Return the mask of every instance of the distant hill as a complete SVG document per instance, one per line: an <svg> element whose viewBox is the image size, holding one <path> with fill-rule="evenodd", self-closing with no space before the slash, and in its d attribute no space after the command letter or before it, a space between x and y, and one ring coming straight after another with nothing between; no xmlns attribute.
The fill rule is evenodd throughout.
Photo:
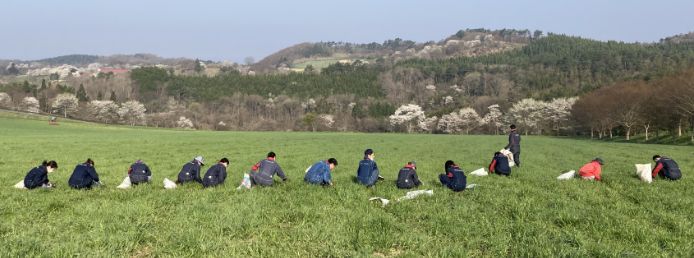
<svg viewBox="0 0 694 258"><path fill-rule="evenodd" d="M676 44L685 43L694 43L694 32L690 32L685 34L681 34L661 39L661 43L672 43Z"/></svg>
<svg viewBox="0 0 694 258"><path fill-rule="evenodd" d="M163 58L152 54L138 53L139 54L125 55L118 55L102 56L78 54L67 55L30 61L25 62L38 63L51 66L63 65L64 64L80 67L86 66L92 63L99 63L113 65L125 65L123 64L140 65L171 64L171 65L179 63L183 61L189 61L193 59L185 58ZM14 61L18 63L23 61Z"/></svg>
<svg viewBox="0 0 694 258"><path fill-rule="evenodd" d="M268 72L277 70L296 71L302 71L306 66L310 65L317 69L321 69L336 62L350 63L358 60L364 62L387 61L393 62L405 59L416 58L435 60L458 57L465 57L476 56L516 49L529 43L533 36L538 36L542 33L533 35L529 30L519 30L507 29L501 30L470 29L459 31L455 34L437 42L433 41L419 43L409 40L405 40L398 38L379 43L374 42L366 44L339 42L301 43L281 50L266 57L253 65L252 69L259 72Z"/></svg>

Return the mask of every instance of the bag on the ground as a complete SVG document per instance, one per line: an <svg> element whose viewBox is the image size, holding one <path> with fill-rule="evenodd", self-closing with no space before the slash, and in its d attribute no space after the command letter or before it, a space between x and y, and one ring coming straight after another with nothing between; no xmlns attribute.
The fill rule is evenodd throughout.
<svg viewBox="0 0 694 258"><path fill-rule="evenodd" d="M476 185L478 184L470 184L466 186L466 189L472 189L478 186Z"/></svg>
<svg viewBox="0 0 694 258"><path fill-rule="evenodd" d="M480 168L478 169L471 172L470 171L470 175L481 176L487 176L489 174L484 168Z"/></svg>
<svg viewBox="0 0 694 258"><path fill-rule="evenodd" d="M509 166L510 167L516 166L515 165L514 159L513 157L513 153L510 151L506 149L501 149L499 152L508 158Z"/></svg>
<svg viewBox="0 0 694 258"><path fill-rule="evenodd" d="M117 188L122 189L126 189L130 188L132 184L129 176L126 176L120 185L117 186Z"/></svg>
<svg viewBox="0 0 694 258"><path fill-rule="evenodd" d="M177 187L176 183L175 182L168 179L169 178L164 178L163 182L164 184L164 188L167 189L173 189Z"/></svg>
<svg viewBox="0 0 694 258"><path fill-rule="evenodd" d="M252 184L251 183L250 175L247 173L245 173L240 185L237 188L237 190L244 189L251 189Z"/></svg>
<svg viewBox="0 0 694 258"><path fill-rule="evenodd" d="M26 189L24 182L24 180L19 181L16 185L15 183L14 188L21 189Z"/></svg>
<svg viewBox="0 0 694 258"><path fill-rule="evenodd" d="M557 177L557 180L569 180L575 177L576 172L574 171L576 170L571 170L562 174Z"/></svg>
<svg viewBox="0 0 694 258"><path fill-rule="evenodd" d="M381 202L382 207L385 207L388 203L389 205L390 200L380 197L373 197L368 200L370 201L377 200Z"/></svg>
<svg viewBox="0 0 694 258"><path fill-rule="evenodd" d="M653 180L651 172L651 164L649 163L647 164L635 164L636 169L636 173L640 180L641 180L648 183L652 183Z"/></svg>
<svg viewBox="0 0 694 258"><path fill-rule="evenodd" d="M401 201L406 200L413 199L421 195L425 195L432 196L433 194L433 190L416 190L414 191L410 191L406 193L406 195L401 197L397 199L397 201Z"/></svg>

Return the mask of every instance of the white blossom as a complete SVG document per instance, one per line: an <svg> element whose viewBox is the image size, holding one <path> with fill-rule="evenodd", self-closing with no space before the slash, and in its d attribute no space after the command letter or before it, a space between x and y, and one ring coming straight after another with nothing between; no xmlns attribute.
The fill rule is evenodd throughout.
<svg viewBox="0 0 694 258"><path fill-rule="evenodd" d="M389 116L389 119L391 126L407 125L407 132L411 132L413 124L417 124L426 118L424 112L421 107L415 104L406 104L408 105L403 105L398 108L393 115Z"/></svg>
<svg viewBox="0 0 694 258"><path fill-rule="evenodd" d="M193 122L189 119L184 116L180 116L178 122L177 120L176 124L178 128L189 129L193 129L194 127Z"/></svg>
<svg viewBox="0 0 694 258"><path fill-rule="evenodd" d="M40 109L39 101L36 98L32 97L24 97L21 103L21 110L28 112L35 113L39 113Z"/></svg>
<svg viewBox="0 0 694 258"><path fill-rule="evenodd" d="M490 105L488 108L489 112L485 115L483 119L483 123L495 128L495 132L498 133L499 128L503 125L502 122L502 117L503 113L501 112L500 107L498 104L493 104L495 105Z"/></svg>
<svg viewBox="0 0 694 258"><path fill-rule="evenodd" d="M54 110L59 111L63 113L64 117L67 117L67 113L71 113L77 111L77 109L79 105L79 101L77 97L73 94L65 93L61 94L59 94L54 100L52 107Z"/></svg>
<svg viewBox="0 0 694 258"><path fill-rule="evenodd" d="M12 100L8 93L2 92L0 92L0 107L8 108L12 106Z"/></svg>
<svg viewBox="0 0 694 258"><path fill-rule="evenodd" d="M132 100L122 103L120 108L118 110L118 114L121 119L131 125L141 124L145 124L145 115L146 109L142 103Z"/></svg>
<svg viewBox="0 0 694 258"><path fill-rule="evenodd" d="M88 107L89 112L96 120L107 123L113 123L117 121L119 117L118 110L119 112L119 108L117 104L110 100L106 100L102 101L98 100L94 100L89 102Z"/></svg>

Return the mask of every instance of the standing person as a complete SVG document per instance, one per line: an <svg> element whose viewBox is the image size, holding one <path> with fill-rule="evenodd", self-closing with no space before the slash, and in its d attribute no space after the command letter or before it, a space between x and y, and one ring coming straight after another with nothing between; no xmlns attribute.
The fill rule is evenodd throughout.
<svg viewBox="0 0 694 258"><path fill-rule="evenodd" d="M219 185L224 183L227 176L227 172L226 170L229 164L229 160L226 158L221 158L218 163L208 169L202 180L203 187L211 187Z"/></svg>
<svg viewBox="0 0 694 258"><path fill-rule="evenodd" d="M398 176L396 183L396 186L401 189L409 189L420 186L422 182L418 178L416 171L416 161L410 161L399 171Z"/></svg>
<svg viewBox="0 0 694 258"><path fill-rule="evenodd" d="M284 181L288 180L287 179L286 175L276 161L276 154L273 152L268 152L266 159L260 161L252 166L250 174L251 181L253 185L272 186L274 182L273 177L276 174Z"/></svg>
<svg viewBox="0 0 694 258"><path fill-rule="evenodd" d="M95 186L100 186L101 184L97 173L94 167L94 161L89 158L83 163L76 166L71 176L68 181L68 183L72 188L79 189L89 189Z"/></svg>
<svg viewBox="0 0 694 258"><path fill-rule="evenodd" d="M440 174L439 177L440 181L443 185L456 192L462 191L466 189L466 177L462 169L456 164L451 160L449 160L444 163L445 174Z"/></svg>
<svg viewBox="0 0 694 258"><path fill-rule="evenodd" d="M680 169L678 165L675 161L668 157L657 155L653 155L653 159L656 164L655 168L652 171L652 177L655 179L658 175L662 178L673 180L679 180L681 177L681 173Z"/></svg>
<svg viewBox="0 0 694 258"><path fill-rule="evenodd" d="M333 186L331 175L331 171L336 167L338 163L335 158L330 158L324 161L320 161L312 165L308 170L304 177L304 181L311 184L317 184L325 186Z"/></svg>
<svg viewBox="0 0 694 258"><path fill-rule="evenodd" d="M601 166L604 165L604 161L599 157L596 157L591 161L586 164L579 169L579 174L583 179L588 180L592 180L601 181Z"/></svg>
<svg viewBox="0 0 694 258"><path fill-rule="evenodd" d="M372 149L367 149L364 153L364 158L360 161L357 173L357 178L358 182L368 187L372 186L380 179L384 179L379 174L378 166L374 160L375 154Z"/></svg>
<svg viewBox="0 0 694 258"><path fill-rule="evenodd" d="M510 125L510 131L507 145L505 148L512 152L515 165L519 167L520 167L521 162L520 161L520 145L521 137L519 133L517 132L515 124L511 124L513 125Z"/></svg>
<svg viewBox="0 0 694 258"><path fill-rule="evenodd" d="M152 175L151 171L147 165L141 160L138 159L136 162L131 165L128 171L129 176L132 184L136 185L140 183L149 183L151 180Z"/></svg>
<svg viewBox="0 0 694 258"><path fill-rule="evenodd" d="M510 176L511 172L511 168L509 164L508 157L507 157L500 152L495 152L492 160L489 166L489 172L499 174L499 175Z"/></svg>
<svg viewBox="0 0 694 258"><path fill-rule="evenodd" d="M28 189L32 189L40 187L45 188L53 188L54 184L51 183L48 178L48 173L51 173L57 170L58 166L57 162L53 160L49 161L44 160L41 165L35 167L29 171L25 177L24 182L24 186Z"/></svg>
<svg viewBox="0 0 694 258"><path fill-rule="evenodd" d="M204 166L203 160L203 156L197 156L191 161L185 164L182 168L178 175L177 183L179 184L189 182L195 182L202 183L202 180L200 176L201 166Z"/></svg>

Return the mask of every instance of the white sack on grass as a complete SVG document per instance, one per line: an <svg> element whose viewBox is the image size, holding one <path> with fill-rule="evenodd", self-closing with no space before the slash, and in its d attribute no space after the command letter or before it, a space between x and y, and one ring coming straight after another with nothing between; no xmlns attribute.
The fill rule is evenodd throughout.
<svg viewBox="0 0 694 258"><path fill-rule="evenodd" d="M122 189L126 189L130 188L132 184L131 183L129 176L126 176L120 185L117 186L117 188Z"/></svg>
<svg viewBox="0 0 694 258"><path fill-rule="evenodd" d="M416 198L417 196L424 195L432 196L433 194L433 190L414 190L416 191L411 191L407 192L405 196L399 198L395 201L400 201L412 199Z"/></svg>
<svg viewBox="0 0 694 258"><path fill-rule="evenodd" d="M508 158L509 166L510 167L516 166L515 165L514 159L513 157L513 153L510 151L506 149L502 149L498 152L500 152L505 156Z"/></svg>
<svg viewBox="0 0 694 258"><path fill-rule="evenodd" d="M307 167L307 169L305 170L305 174L308 173L308 172L311 168L313 166L311 166Z"/></svg>
<svg viewBox="0 0 694 258"><path fill-rule="evenodd" d="M478 184L468 184L466 187L466 189L472 189L478 186L476 185Z"/></svg>
<svg viewBox="0 0 694 258"><path fill-rule="evenodd" d="M647 164L635 164L636 168L636 173L641 180L648 183L652 183L653 180L651 172L651 164L649 163Z"/></svg>
<svg viewBox="0 0 694 258"><path fill-rule="evenodd" d="M576 173L575 170L571 170L565 173L564 173L557 177L557 180L568 180L574 178Z"/></svg>
<svg viewBox="0 0 694 258"><path fill-rule="evenodd" d="M166 177L163 181L164 185L164 188L167 189L173 189L177 187L176 183L175 182L170 180L167 178Z"/></svg>
<svg viewBox="0 0 694 258"><path fill-rule="evenodd" d="M15 183L14 188L21 189L26 189L26 188L24 184L24 180L19 181L16 185Z"/></svg>
<svg viewBox="0 0 694 258"><path fill-rule="evenodd" d="M240 185L236 188L237 190L246 189L251 189L251 182L250 177L248 173L245 173Z"/></svg>
<svg viewBox="0 0 694 258"><path fill-rule="evenodd" d="M484 168L480 168L478 169L471 172L470 171L470 175L479 176L487 176L489 174Z"/></svg>

